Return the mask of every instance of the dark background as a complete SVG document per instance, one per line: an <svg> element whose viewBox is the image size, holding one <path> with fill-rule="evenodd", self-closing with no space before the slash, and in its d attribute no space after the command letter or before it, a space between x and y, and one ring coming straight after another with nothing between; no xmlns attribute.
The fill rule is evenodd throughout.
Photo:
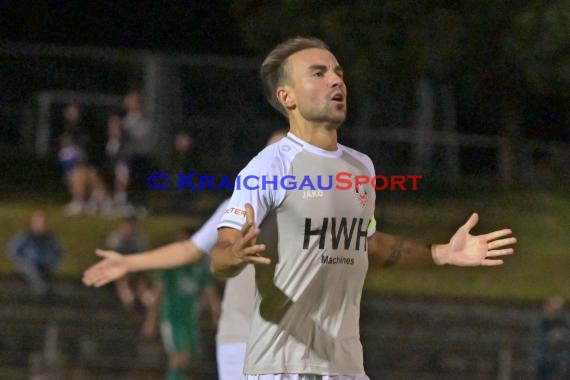
<svg viewBox="0 0 570 380"><path fill-rule="evenodd" d="M0 8L2 23L0 29L5 40L14 42L37 43L47 43L140 49L149 49L157 51L181 51L198 53L243 54L244 48L235 33L234 22L226 1L179 1L159 3L148 2L108 1L92 2L69 1L25 2L8 5L4 1Z"/></svg>

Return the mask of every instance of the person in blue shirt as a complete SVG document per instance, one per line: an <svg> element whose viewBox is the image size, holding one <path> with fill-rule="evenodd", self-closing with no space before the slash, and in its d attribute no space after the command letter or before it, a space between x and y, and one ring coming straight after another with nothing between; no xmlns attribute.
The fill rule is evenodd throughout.
<svg viewBox="0 0 570 380"><path fill-rule="evenodd" d="M63 253L60 244L53 234L47 231L46 216L45 212L37 210L31 215L29 229L19 233L8 242L7 249L7 254L16 268L17 272L22 275L34 293L41 296L47 294L50 290L50 284L52 276L61 260Z"/></svg>
<svg viewBox="0 0 570 380"><path fill-rule="evenodd" d="M553 296L546 301L543 308L543 313L536 327L537 341L535 357L536 380L548 380L567 379L570 374L567 367L570 354L570 326L564 312L564 299L560 296Z"/></svg>

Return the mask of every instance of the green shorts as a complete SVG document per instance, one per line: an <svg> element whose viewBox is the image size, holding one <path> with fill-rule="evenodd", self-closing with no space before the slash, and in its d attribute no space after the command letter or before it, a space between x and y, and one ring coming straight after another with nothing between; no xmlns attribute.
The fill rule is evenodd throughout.
<svg viewBox="0 0 570 380"><path fill-rule="evenodd" d="M162 320L160 324L161 336L165 349L168 354L173 354L181 352L188 352L193 356L198 355L200 343L200 335L199 326L188 323L189 322L178 323L167 320Z"/></svg>

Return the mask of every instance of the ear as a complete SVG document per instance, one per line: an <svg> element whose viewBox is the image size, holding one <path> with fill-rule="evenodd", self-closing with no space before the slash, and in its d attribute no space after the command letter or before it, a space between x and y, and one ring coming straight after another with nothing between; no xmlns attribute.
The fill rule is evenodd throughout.
<svg viewBox="0 0 570 380"><path fill-rule="evenodd" d="M296 104L294 93L291 87L289 86L281 86L277 88L276 93L278 101L282 104L285 108L290 109L294 108Z"/></svg>

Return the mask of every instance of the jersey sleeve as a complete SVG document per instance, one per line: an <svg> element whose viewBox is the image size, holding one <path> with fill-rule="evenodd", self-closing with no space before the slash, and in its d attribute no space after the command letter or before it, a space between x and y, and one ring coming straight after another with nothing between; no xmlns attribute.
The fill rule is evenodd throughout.
<svg viewBox="0 0 570 380"><path fill-rule="evenodd" d="M279 185L279 179L283 177L284 172L286 169L285 165L279 156L274 152L278 149L274 146L273 149L268 151L268 147L252 160L240 173L236 180L234 187L234 191L227 206L218 228L224 227L228 227L236 229L241 229L246 220L245 204L250 203L254 211L254 222L256 226L259 226L270 210L281 202L285 195L285 189Z"/></svg>
<svg viewBox="0 0 570 380"><path fill-rule="evenodd" d="M209 218L201 227L190 239L202 252L209 254L213 248L217 241L217 227L219 223L223 216L229 202L229 199L227 199L221 203L215 211Z"/></svg>
<svg viewBox="0 0 570 380"><path fill-rule="evenodd" d="M375 233L377 228L377 224L376 220L374 216L373 215L369 223L367 231L367 237L370 238Z"/></svg>
<svg viewBox="0 0 570 380"><path fill-rule="evenodd" d="M370 157L364 154L360 153L360 158L364 164L368 171L369 178L373 178L376 175L375 172L374 164ZM373 214L368 225L367 232L367 237L369 238L376 232L377 226L377 222ZM374 197L374 203L375 201L375 195Z"/></svg>

